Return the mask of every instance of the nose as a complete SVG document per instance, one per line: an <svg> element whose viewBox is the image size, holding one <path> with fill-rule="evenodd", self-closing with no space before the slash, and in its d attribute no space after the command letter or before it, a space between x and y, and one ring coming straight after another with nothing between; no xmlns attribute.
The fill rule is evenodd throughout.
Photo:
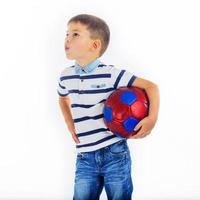
<svg viewBox="0 0 200 200"><path fill-rule="evenodd" d="M69 37L66 36L65 38L65 42L68 43L69 43Z"/></svg>
<svg viewBox="0 0 200 200"><path fill-rule="evenodd" d="M69 43L70 41L71 40L69 35L66 35L65 40L65 42Z"/></svg>
<svg viewBox="0 0 200 200"><path fill-rule="evenodd" d="M65 49L67 45L68 46L69 46L69 42L70 43L68 38L65 38L64 45Z"/></svg>

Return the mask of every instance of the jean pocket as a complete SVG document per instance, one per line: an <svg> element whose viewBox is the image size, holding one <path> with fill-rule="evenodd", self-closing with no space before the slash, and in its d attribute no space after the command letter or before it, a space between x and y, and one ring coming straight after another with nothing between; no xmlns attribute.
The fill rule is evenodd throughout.
<svg viewBox="0 0 200 200"><path fill-rule="evenodd" d="M84 157L84 153L77 153L77 159L84 159L85 155Z"/></svg>
<svg viewBox="0 0 200 200"><path fill-rule="evenodd" d="M119 155L117 156L121 155L124 155L128 153L128 149L127 142L126 140L122 140L109 146L109 148L108 148L110 153L113 155Z"/></svg>

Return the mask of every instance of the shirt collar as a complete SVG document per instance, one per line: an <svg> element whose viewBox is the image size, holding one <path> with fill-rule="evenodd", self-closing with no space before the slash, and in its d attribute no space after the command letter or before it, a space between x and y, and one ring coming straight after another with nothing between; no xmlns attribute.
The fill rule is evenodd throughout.
<svg viewBox="0 0 200 200"><path fill-rule="evenodd" d="M82 67L77 63L75 63L75 70L76 74L81 74L88 73L92 71L96 68L101 64L101 61L98 59L97 59L93 61L84 67Z"/></svg>

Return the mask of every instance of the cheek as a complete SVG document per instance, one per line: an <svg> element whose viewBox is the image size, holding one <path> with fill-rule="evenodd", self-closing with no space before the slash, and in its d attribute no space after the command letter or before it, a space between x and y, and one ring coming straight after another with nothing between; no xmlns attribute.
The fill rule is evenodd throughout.
<svg viewBox="0 0 200 200"><path fill-rule="evenodd" d="M79 53L84 53L88 51L88 48L87 44L83 43L78 43L80 44L77 44L75 48L79 50Z"/></svg>
<svg viewBox="0 0 200 200"><path fill-rule="evenodd" d="M80 51L83 47L84 49L84 43L79 41L80 42L74 42L72 46L74 47L72 48L80 49Z"/></svg>
<svg viewBox="0 0 200 200"><path fill-rule="evenodd" d="M80 53L81 52L85 52L89 50L90 48L90 43L86 40L76 40L78 41L73 41L70 46L71 46L71 49L76 50L80 51L78 52Z"/></svg>
<svg viewBox="0 0 200 200"><path fill-rule="evenodd" d="M87 39L83 39L79 41L79 45L81 48L88 49L90 45L90 43Z"/></svg>

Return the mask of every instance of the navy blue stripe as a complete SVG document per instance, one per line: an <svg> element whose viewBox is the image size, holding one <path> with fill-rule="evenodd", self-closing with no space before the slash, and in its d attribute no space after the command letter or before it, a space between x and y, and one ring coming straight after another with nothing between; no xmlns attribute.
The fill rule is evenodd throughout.
<svg viewBox="0 0 200 200"><path fill-rule="evenodd" d="M77 136L80 137L89 135L101 132L108 131L110 130L107 128L99 128L101 129L96 129L94 130L81 133L78 133Z"/></svg>
<svg viewBox="0 0 200 200"><path fill-rule="evenodd" d="M76 145L76 148L78 148L92 146L102 143L118 136L114 135L110 135L112 136L109 136L100 140L96 142L86 144L82 145Z"/></svg>
<svg viewBox="0 0 200 200"><path fill-rule="evenodd" d="M104 115L102 114L94 116L91 116L93 117L87 116L83 117L74 119L74 123L75 123L87 120L92 119L96 119L94 120L98 119L103 118Z"/></svg>
<svg viewBox="0 0 200 200"><path fill-rule="evenodd" d="M60 77L60 81L71 79L79 79L81 77L78 75L69 75L71 76L66 76Z"/></svg>
<svg viewBox="0 0 200 200"><path fill-rule="evenodd" d="M107 100L105 99L104 99L99 102L100 103L105 102Z"/></svg>
<svg viewBox="0 0 200 200"><path fill-rule="evenodd" d="M85 108L89 108L95 105L97 104L91 105L87 104L89 105L81 104L71 104L71 105L72 108L79 107Z"/></svg>
<svg viewBox="0 0 200 200"><path fill-rule="evenodd" d="M107 66L105 64L101 64L97 67L102 67Z"/></svg>
<svg viewBox="0 0 200 200"><path fill-rule="evenodd" d="M96 104L71 104L71 106L72 108L76 107L89 108L98 104L106 101L106 99L104 99Z"/></svg>
<svg viewBox="0 0 200 200"><path fill-rule="evenodd" d="M131 87L134 81L137 77L134 75L133 75L129 81L127 87Z"/></svg>
<svg viewBox="0 0 200 200"><path fill-rule="evenodd" d="M70 93L62 94L61 94L57 89L57 93L61 96L66 96Z"/></svg>
<svg viewBox="0 0 200 200"><path fill-rule="evenodd" d="M61 82L62 81L64 80L75 79L88 79L103 78L110 78L111 76L111 74L107 74L109 73L105 74L101 74L89 75L83 76L77 75L73 75L60 77Z"/></svg>
<svg viewBox="0 0 200 200"><path fill-rule="evenodd" d="M125 72L125 70L121 70L121 71L117 78L115 82L114 87L116 89L119 83L119 81L120 81L122 77Z"/></svg>
<svg viewBox="0 0 200 200"><path fill-rule="evenodd" d="M105 89L91 90L69 90L69 93L73 93L84 94L91 94L102 93L106 93L114 90L114 88L107 88Z"/></svg>
<svg viewBox="0 0 200 200"><path fill-rule="evenodd" d="M59 83L59 85L62 89L66 89L66 88Z"/></svg>
<svg viewBox="0 0 200 200"><path fill-rule="evenodd" d="M101 78L110 78L111 76L111 74L94 74L96 75L91 75L81 76L81 79L88 79Z"/></svg>

